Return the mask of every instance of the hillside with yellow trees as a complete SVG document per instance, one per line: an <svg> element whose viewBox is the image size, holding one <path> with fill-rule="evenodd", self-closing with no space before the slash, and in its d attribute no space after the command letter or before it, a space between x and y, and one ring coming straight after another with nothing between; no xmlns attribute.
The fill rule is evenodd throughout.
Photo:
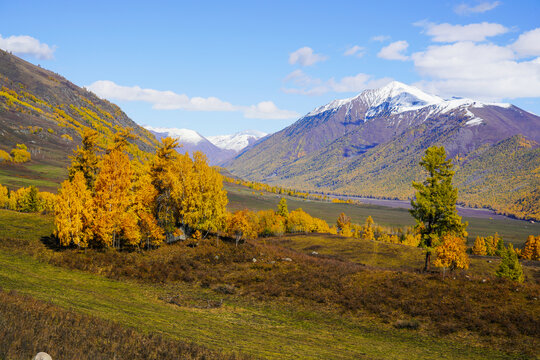
<svg viewBox="0 0 540 360"><path fill-rule="evenodd" d="M99 148L106 149L112 144L115 134L125 128L132 128L133 135L126 147L126 151L133 157L145 157L147 152L151 151L157 143L153 135L135 123L117 106L70 82L58 74L34 65L0 49L0 132L2 140L0 144L0 182L11 188L33 185L53 191L65 175L65 169L70 161L68 156L80 142L85 131L91 129L96 130L96 143Z"/></svg>

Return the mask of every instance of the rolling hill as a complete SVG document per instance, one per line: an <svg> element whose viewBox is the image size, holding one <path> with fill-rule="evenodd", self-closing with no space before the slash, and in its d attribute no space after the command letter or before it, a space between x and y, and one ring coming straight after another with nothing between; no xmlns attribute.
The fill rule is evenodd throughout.
<svg viewBox="0 0 540 360"><path fill-rule="evenodd" d="M432 145L443 145L458 166L455 183L460 189L460 202L467 205L491 208L500 212L524 218L539 219L540 157L540 118L510 104L484 103L468 99L454 99L446 100L398 82L393 82L382 88L365 91L353 98L333 101L312 111L287 128L263 139L257 144L243 152L227 165L232 174L252 180L317 191L376 197L407 199L413 196L412 181L421 179L423 175L418 164L426 148Z"/></svg>

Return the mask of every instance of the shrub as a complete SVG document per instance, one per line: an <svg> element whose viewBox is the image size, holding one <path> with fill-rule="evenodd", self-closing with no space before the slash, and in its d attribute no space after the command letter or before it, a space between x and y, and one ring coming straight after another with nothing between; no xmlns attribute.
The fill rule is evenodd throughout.
<svg viewBox="0 0 540 360"><path fill-rule="evenodd" d="M22 163L27 162L31 160L31 155L26 145L22 144L17 144L16 147L11 152L12 161L15 163Z"/></svg>

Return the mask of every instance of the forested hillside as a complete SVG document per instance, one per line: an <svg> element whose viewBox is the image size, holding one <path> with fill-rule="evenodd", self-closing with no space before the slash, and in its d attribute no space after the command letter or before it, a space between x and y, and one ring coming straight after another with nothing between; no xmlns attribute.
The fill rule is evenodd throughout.
<svg viewBox="0 0 540 360"><path fill-rule="evenodd" d="M130 127L136 136L131 142L128 150L132 156L140 157L152 150L157 143L153 135L135 123L117 106L96 96L92 93L75 85L59 75L29 63L7 52L0 50L0 135L3 139L0 143L0 183L13 187L24 185L38 185L43 188L54 189L65 176L65 169L70 162L69 155L81 141L81 135L87 127L98 131L98 143L103 149L111 144L115 133L123 128ZM32 158L23 164L14 165L13 158L10 154L17 144L24 145Z"/></svg>

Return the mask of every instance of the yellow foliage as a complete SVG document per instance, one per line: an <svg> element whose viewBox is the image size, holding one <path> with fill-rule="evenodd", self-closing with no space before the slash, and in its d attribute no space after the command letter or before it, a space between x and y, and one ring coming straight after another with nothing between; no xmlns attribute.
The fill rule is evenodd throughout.
<svg viewBox="0 0 540 360"><path fill-rule="evenodd" d="M264 236L280 236L284 234L286 229L285 224L285 218L278 214L273 210L266 210L257 212L258 222L259 235Z"/></svg>
<svg viewBox="0 0 540 360"><path fill-rule="evenodd" d="M7 208L8 208L9 202L9 193L8 189L0 184L0 208L4 209Z"/></svg>
<svg viewBox="0 0 540 360"><path fill-rule="evenodd" d="M11 152L12 161L15 163L22 163L27 162L31 160L31 155L26 145L22 144L17 144L16 146Z"/></svg>
<svg viewBox="0 0 540 360"><path fill-rule="evenodd" d="M477 236L477 237L472 248L472 253L476 255L486 255L487 253L487 249L486 245L485 240L483 237Z"/></svg>
<svg viewBox="0 0 540 360"><path fill-rule="evenodd" d="M466 242L463 238L450 234L443 236L441 245L438 246L435 250L437 257L433 264L438 267L449 268L453 270L457 268L466 269L469 267L469 258L466 252Z"/></svg>
<svg viewBox="0 0 540 360"><path fill-rule="evenodd" d="M100 171L96 179L95 186L95 194L94 198L96 207L96 213L94 225L94 232L99 243L106 247L120 247L122 237L128 245L137 245L140 241L140 234L136 229L136 225L138 221L137 216L130 208L134 201L132 191L131 193L132 184L131 180L132 174L131 164L128 156L119 149L114 149L102 158Z"/></svg>
<svg viewBox="0 0 540 360"><path fill-rule="evenodd" d="M55 210L55 225L56 227L55 234L58 238L61 246L69 246L73 244L79 247L84 248L88 246L90 241L93 237L92 226L94 218L94 203L90 192L87 187L85 179L81 172L76 172L72 181L67 180L63 182L57 196Z"/></svg>
<svg viewBox="0 0 540 360"><path fill-rule="evenodd" d="M48 192L40 192L38 193L39 205L39 210L47 213L51 213L55 211L56 196L55 194Z"/></svg>
<svg viewBox="0 0 540 360"><path fill-rule="evenodd" d="M0 162L6 161L10 161L12 160L10 154L5 151L0 149Z"/></svg>
<svg viewBox="0 0 540 360"><path fill-rule="evenodd" d="M524 247L521 251L520 255L522 259L535 260L540 260L540 235L535 237L536 236L530 235L527 240Z"/></svg>
<svg viewBox="0 0 540 360"><path fill-rule="evenodd" d="M63 139L71 142L72 141L73 141L72 135L71 137L69 134L62 134L61 137Z"/></svg>
<svg viewBox="0 0 540 360"><path fill-rule="evenodd" d="M300 208L290 212L287 223L287 232L293 233L304 232L313 232L317 231L315 225L314 218Z"/></svg>
<svg viewBox="0 0 540 360"><path fill-rule="evenodd" d="M257 235L258 220L256 214L248 210L240 210L233 214L227 213L226 225L227 233L231 236L235 238L236 242L236 246L242 240L249 238L255 238Z"/></svg>

